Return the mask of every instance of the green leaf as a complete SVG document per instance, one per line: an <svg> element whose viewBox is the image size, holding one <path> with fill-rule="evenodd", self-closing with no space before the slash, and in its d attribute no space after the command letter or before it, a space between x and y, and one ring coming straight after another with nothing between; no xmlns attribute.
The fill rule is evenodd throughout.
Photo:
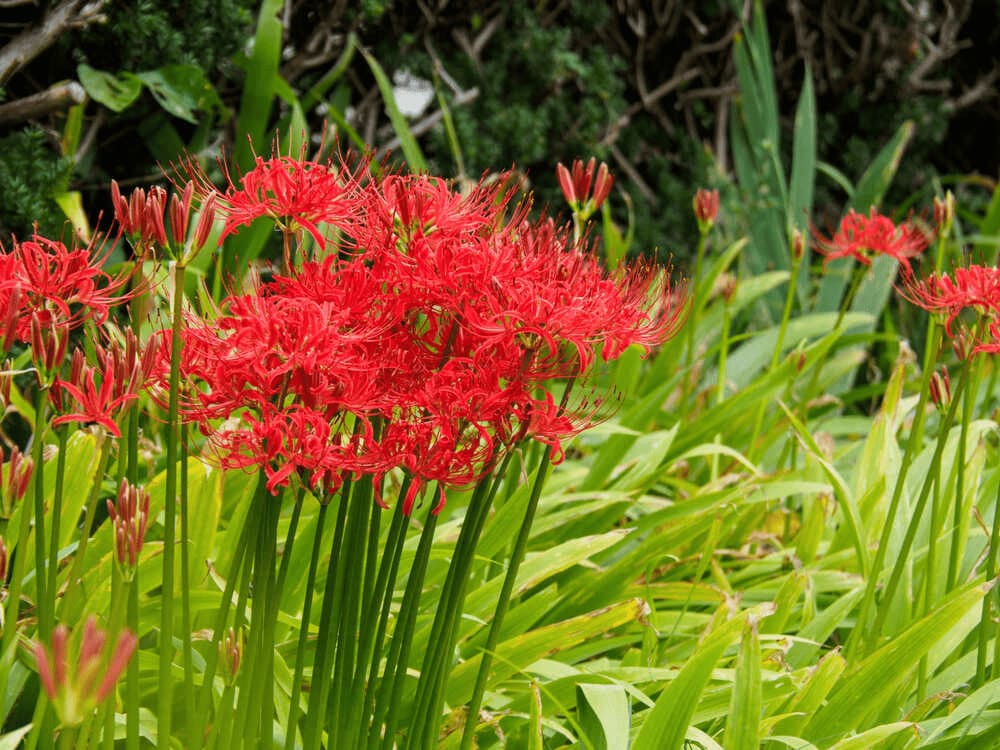
<svg viewBox="0 0 1000 750"><path fill-rule="evenodd" d="M896 722L878 726L856 735L844 739L831 746L828 750L869 750L881 742L904 731L909 730L915 733L916 725L911 722Z"/></svg>
<svg viewBox="0 0 1000 750"><path fill-rule="evenodd" d="M130 73L122 73L120 77L108 72L97 70L85 64L80 64L77 68L77 74L80 81L87 93L91 98L115 112L121 112L133 103L141 93L143 85L141 79Z"/></svg>
<svg viewBox="0 0 1000 750"><path fill-rule="evenodd" d="M621 685L597 684L578 684L576 688L577 692L577 704L580 725L596 750L628 750L629 744L631 717L631 701L625 689Z"/></svg>
<svg viewBox="0 0 1000 750"><path fill-rule="evenodd" d="M221 101L202 70L194 65L168 65L158 69L137 74L138 78L147 86L153 96L163 109L173 116L194 124L199 123L195 111L208 111L215 105L221 105Z"/></svg>
<svg viewBox="0 0 1000 750"><path fill-rule="evenodd" d="M718 661L744 627L750 612L745 610L709 634L687 660L677 677L667 685L657 700L653 708L645 713L643 723L633 746L633 750L680 750L700 698Z"/></svg>
<svg viewBox="0 0 1000 750"><path fill-rule="evenodd" d="M804 734L808 739L827 741L864 728L868 718L884 710L894 701L898 688L906 681L922 657L927 654L954 629L960 630L959 636L971 632L979 621L978 610L982 599L990 586L977 582L956 591L939 604L937 608L896 636L843 676L824 707L814 715Z"/></svg>
<svg viewBox="0 0 1000 750"><path fill-rule="evenodd" d="M725 731L725 747L729 750L758 750L760 741L760 722L762 705L760 644L755 621L750 620L744 630L740 653L737 661L736 674Z"/></svg>
<svg viewBox="0 0 1000 750"><path fill-rule="evenodd" d="M362 50L362 54L368 63L371 69L381 93L390 121L398 139L405 159L411 171L416 172L427 172L428 168L423 155L410 129L405 116L400 111L396 103L392 85L385 73L373 56Z"/></svg>

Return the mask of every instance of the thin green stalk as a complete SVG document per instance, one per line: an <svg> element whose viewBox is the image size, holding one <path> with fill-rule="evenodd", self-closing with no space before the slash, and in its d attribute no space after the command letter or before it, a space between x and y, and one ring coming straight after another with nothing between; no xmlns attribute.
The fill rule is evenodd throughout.
<svg viewBox="0 0 1000 750"><path fill-rule="evenodd" d="M909 559L909 554L931 489L939 474L942 457L960 398L968 380L968 361L963 371L947 413L941 423L940 432L927 476L924 481L917 501L913 509L901 547L897 554L896 562L892 569L881 603L877 610L871 632L873 646L878 642L894 597Z"/></svg>
<svg viewBox="0 0 1000 750"><path fill-rule="evenodd" d="M63 619L76 619L77 609L83 603L78 601L82 595L81 587L75 585L82 577L85 557L98 504L98 499L103 479L107 470L112 442L111 438L104 434L102 439L98 461L86 506L86 512L80 531L77 546L68 578L70 585L61 603L60 613Z"/></svg>
<svg viewBox="0 0 1000 750"><path fill-rule="evenodd" d="M382 750L391 750L395 744L395 734L399 717L399 708L406 677L418 608L438 517L434 512L429 512L422 531L405 590L385 667L385 676L392 674L392 680L384 680L377 705L378 713L371 732L378 732L378 728L384 723L385 729L381 744ZM382 692L387 692L387 701L382 696Z"/></svg>
<svg viewBox="0 0 1000 750"><path fill-rule="evenodd" d="M357 572L344 578L332 688L326 709L326 725L329 747L342 747L348 722L347 707L350 701L349 686L354 674L359 635L358 631L361 615L362 566L366 557L366 545L369 536L367 526L371 506L374 502L371 476L366 476L355 483L349 514L344 549L345 571L352 568Z"/></svg>
<svg viewBox="0 0 1000 750"><path fill-rule="evenodd" d="M171 668L174 651L173 638L173 610L178 471L178 422L180 378L181 332L183 320L183 306L186 266L179 262L174 262L174 273L171 348L167 423L166 428L166 468L162 565L161 608L159 648L157 732L161 743L168 743L172 734L173 684Z"/></svg>
<svg viewBox="0 0 1000 750"><path fill-rule="evenodd" d="M77 733L76 729L69 727L62 727L59 732L57 746L59 750L74 750L76 741Z"/></svg>
<svg viewBox="0 0 1000 750"><path fill-rule="evenodd" d="M978 389L982 357L975 357L968 375L969 381L964 394L962 419L960 425L960 435L956 455L956 467L955 502L953 508L953 523L946 590L950 591L957 585L961 564L961 554L963 547L963 514L965 495L966 446L969 426L973 418Z"/></svg>
<svg viewBox="0 0 1000 750"><path fill-rule="evenodd" d="M847 643L846 654L849 661L856 657L862 656L867 644L868 627L875 601L875 595L885 561L908 474L913 462L921 447L923 426L930 387L932 368L925 368L922 373L919 396L913 423L906 444L887 513L882 525L882 530L866 583L861 605L854 630ZM929 348L936 349L930 341Z"/></svg>
<svg viewBox="0 0 1000 750"><path fill-rule="evenodd" d="M423 731L419 733L412 727L408 741L411 746L419 737L423 737L423 746L432 747L439 731L443 698L454 657L453 654L477 545L511 456L508 452L498 470L492 473L492 481L483 480L477 487L470 501L468 513L458 540L435 617L429 641L428 657L421 669L421 684L427 672L426 685L418 685L416 706L413 713L418 728L423 721Z"/></svg>
<svg viewBox="0 0 1000 750"><path fill-rule="evenodd" d="M692 302L690 318L687 322L687 357L686 361L689 367L694 365L694 346L698 315L703 307L703 300L700 288L702 268L706 244L707 232L699 232L699 238L697 243L695 263L692 279L692 288L695 294L695 298Z"/></svg>
<svg viewBox="0 0 1000 750"><path fill-rule="evenodd" d="M981 617L978 636L976 677L973 684L974 688L982 686L986 680L986 673L987 651L991 640L991 635L1000 633L992 614L996 599L995 590L991 590L983 599ZM1000 483L998 489L994 507L994 514L988 551L985 568L986 572L985 577L988 582L996 579L998 572L998 550L1000 550ZM997 666L995 661L991 669L993 673L997 673Z"/></svg>
<svg viewBox="0 0 1000 750"><path fill-rule="evenodd" d="M38 636L40 640L47 641L51 633L53 625L53 618L45 588L47 581L45 547L45 503L43 438L46 425L45 417L48 389L40 384L36 395L35 412L35 427L32 439L32 449L34 464L33 480L34 484L35 560L35 577L37 593Z"/></svg>
<svg viewBox="0 0 1000 750"><path fill-rule="evenodd" d="M334 611L339 609L344 565L339 556L341 554L352 485L348 479L341 488L339 505L330 560L327 571L317 642L314 655L310 695L303 734L303 750L319 750L322 737L322 724L329 693L332 647L337 643L334 622Z"/></svg>
<svg viewBox="0 0 1000 750"><path fill-rule="evenodd" d="M179 427L180 433L180 498L180 527L182 631L184 683L184 695L183 699L188 740L188 747L194 747L197 741L195 736L197 720L195 714L195 695L193 669L192 620L190 601L191 584L190 579L189 511L188 500L188 426L182 423Z"/></svg>
<svg viewBox="0 0 1000 750"><path fill-rule="evenodd" d="M265 477L262 472L258 480L256 505L263 517L258 541L254 548L252 579L253 599L247 647L246 670L241 669L237 724L242 727L241 735L247 748L256 748L265 727L270 730L273 718L273 706L267 706L268 683L273 684L273 628L277 607L274 597L277 523L280 515L280 503L268 495Z"/></svg>
<svg viewBox="0 0 1000 750"><path fill-rule="evenodd" d="M355 689L364 691L361 711L359 712L362 722L357 732L356 747L365 747L365 738L374 725L369 719L374 713L377 690L388 678L388 672L384 673L382 684L378 679L381 656L394 594L400 559L405 542L409 518L402 512L402 501L407 491L411 480L408 476L404 481L393 514L373 595L365 611L364 622L371 622L377 613L378 619L371 642L364 638L359 651L362 655L359 668L367 662L367 682L364 668L360 668L355 676Z"/></svg>
<svg viewBox="0 0 1000 750"><path fill-rule="evenodd" d="M918 609L921 618L928 614L935 599L937 578L936 573L937 557L935 540L938 538L943 520L941 516L941 498L940 483L935 481L932 492L927 554L926 559L923 593L918 604ZM917 697L918 703L926 697L929 663L926 655L920 659L918 667L918 680Z"/></svg>
<svg viewBox="0 0 1000 750"><path fill-rule="evenodd" d="M478 716L504 619L510 602L520 565L526 553L531 529L543 486L547 478L551 465L551 449L546 451L537 471L522 523L511 554L494 615L492 619L486 642L483 648L480 666L470 701L461 743L461 750L470 750L473 746Z"/></svg>
<svg viewBox="0 0 1000 750"><path fill-rule="evenodd" d="M281 559L277 579L276 588L279 593L284 591L284 587L292 555L293 548L301 513L305 491L303 487L298 487L285 539L281 553Z"/></svg>
<svg viewBox="0 0 1000 750"><path fill-rule="evenodd" d="M328 504L320 503L308 572L295 660L294 673L291 685L290 707L286 730L286 739L285 750L294 750L300 709L301 690L305 663L305 655L308 637L315 583Z"/></svg>
<svg viewBox="0 0 1000 750"><path fill-rule="evenodd" d="M238 584L250 566L244 564L247 550L256 545L261 516L253 505L247 515L229 569L213 629L212 643L216 644L220 643L224 635L233 596ZM200 718L195 748L201 747L201 738L204 733L205 724L211 713L214 680L218 661L218 649L209 649L206 658L201 694L198 704L197 716ZM240 589L237 605L237 613L243 610L248 586L244 585Z"/></svg>
<svg viewBox="0 0 1000 750"><path fill-rule="evenodd" d="M58 579L61 520L68 433L68 429L64 426L55 429L58 443L58 449L54 493L52 505L52 525L48 559L48 575L45 588L50 593L52 598L50 603L54 610L56 593L58 589ZM42 545L41 538L37 544Z"/></svg>
<svg viewBox="0 0 1000 750"><path fill-rule="evenodd" d="M126 750L140 750L139 716L140 701L139 678L139 658L134 658L129 661L126 674L125 692ZM139 411L137 405L129 409L126 425L125 442L126 466L126 478L133 486L138 484L138 445ZM129 588L126 619L128 628L137 635L139 631L139 574L138 568L134 571L132 584ZM95 479L91 504L96 508L96 492L100 485L100 478ZM132 321L134 333L138 336L139 321L134 316ZM107 439L102 449L106 451L111 444ZM99 468L98 478L103 475L103 470ZM88 516L92 512L88 506Z"/></svg>

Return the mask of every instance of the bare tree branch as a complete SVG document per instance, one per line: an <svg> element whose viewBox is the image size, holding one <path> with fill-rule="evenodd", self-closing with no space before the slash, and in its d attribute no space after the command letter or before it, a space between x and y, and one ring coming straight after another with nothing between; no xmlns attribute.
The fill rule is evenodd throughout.
<svg viewBox="0 0 1000 750"><path fill-rule="evenodd" d="M86 92L79 83L73 81L57 84L39 93L0 105L0 122L18 122L43 116L53 112L65 109L73 105L83 102L86 97Z"/></svg>
<svg viewBox="0 0 1000 750"><path fill-rule="evenodd" d="M101 12L107 0L64 0L48 12L38 26L24 31L0 49L0 85L4 84L15 73L51 46L62 34L71 29L83 27L104 19Z"/></svg>

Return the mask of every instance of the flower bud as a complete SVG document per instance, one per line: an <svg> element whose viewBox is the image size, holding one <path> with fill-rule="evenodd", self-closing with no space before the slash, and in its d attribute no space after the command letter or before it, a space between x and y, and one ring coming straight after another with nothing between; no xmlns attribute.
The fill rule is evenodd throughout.
<svg viewBox="0 0 1000 750"><path fill-rule="evenodd" d="M934 219L938 234L943 237L949 234L954 221L956 205L953 193L949 190L942 199L935 196L933 203L934 209Z"/></svg>
<svg viewBox="0 0 1000 750"><path fill-rule="evenodd" d="M219 661L222 665L223 677L227 684L231 685L235 683L241 662L244 645L244 638L242 629L238 631L230 627L223 641L219 642Z"/></svg>
<svg viewBox="0 0 1000 750"><path fill-rule="evenodd" d="M131 580L135 573L144 541L148 521L150 498L149 493L142 487L138 487L123 479L119 487L117 505L108 500L107 505L114 532L116 558L122 571L125 580Z"/></svg>
<svg viewBox="0 0 1000 750"><path fill-rule="evenodd" d="M942 413L947 411L951 401L951 391L949 374L946 367L943 367L938 371L933 372L929 382L930 398L932 402L937 408Z"/></svg>
<svg viewBox="0 0 1000 750"><path fill-rule="evenodd" d="M98 627L92 614L85 623L79 648L74 659L70 659L70 633L65 624L58 624L52 632L48 646L36 640L32 645L42 687L54 707L61 725L65 727L77 727L92 716L95 708L109 696L135 650L138 640L129 630L120 633L108 659L103 656L108 633Z"/></svg>
<svg viewBox="0 0 1000 750"><path fill-rule="evenodd" d="M792 243L792 252L794 261L799 261L804 257L805 251L805 239L803 233L798 229L793 230Z"/></svg>
<svg viewBox="0 0 1000 750"><path fill-rule="evenodd" d="M693 207L699 230L702 235L707 235L714 225L718 214L720 203L719 190L714 190L698 189L693 200Z"/></svg>

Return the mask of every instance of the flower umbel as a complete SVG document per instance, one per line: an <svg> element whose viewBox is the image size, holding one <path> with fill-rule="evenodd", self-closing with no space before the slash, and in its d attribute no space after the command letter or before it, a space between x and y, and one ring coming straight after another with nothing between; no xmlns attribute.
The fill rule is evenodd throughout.
<svg viewBox="0 0 1000 750"><path fill-rule="evenodd" d="M896 226L890 218L879 214L873 207L868 216L851 211L843 218L836 233L829 237L822 236L817 230L813 230L819 251L826 256L824 265L835 258L850 257L867 266L871 264L872 259L881 254L897 259L905 273L909 271L909 260L917 256L927 247L929 239L926 233L910 221L905 221Z"/></svg>

